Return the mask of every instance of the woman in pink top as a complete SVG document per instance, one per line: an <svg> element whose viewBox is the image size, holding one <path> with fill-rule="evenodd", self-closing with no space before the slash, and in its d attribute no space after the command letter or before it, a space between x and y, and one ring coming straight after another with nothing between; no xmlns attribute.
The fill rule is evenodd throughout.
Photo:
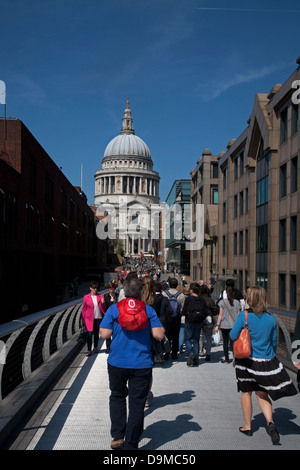
<svg viewBox="0 0 300 470"><path fill-rule="evenodd" d="M92 340L94 337L94 352L97 353L98 351L99 331L99 327L106 310L104 296L97 293L98 289L98 283L93 281L90 285L90 294L85 295L83 300L82 315L82 319L85 330L87 333L87 343L88 351L86 357L91 355Z"/></svg>

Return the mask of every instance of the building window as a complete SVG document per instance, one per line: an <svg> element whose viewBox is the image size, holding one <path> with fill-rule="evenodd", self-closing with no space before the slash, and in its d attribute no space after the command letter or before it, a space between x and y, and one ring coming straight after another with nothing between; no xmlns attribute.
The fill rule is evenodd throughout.
<svg viewBox="0 0 300 470"><path fill-rule="evenodd" d="M298 112L299 105L297 105L293 103L292 106L292 126L291 131L292 135L296 133L298 131L298 127L299 121L298 122L299 116L298 117L299 110Z"/></svg>
<svg viewBox="0 0 300 470"><path fill-rule="evenodd" d="M257 156L257 160L259 160L263 158L264 156L264 141L262 137L261 136L259 148Z"/></svg>
<svg viewBox="0 0 300 470"><path fill-rule="evenodd" d="M248 229L246 229L245 232L245 254L248 254Z"/></svg>
<svg viewBox="0 0 300 470"><path fill-rule="evenodd" d="M67 200L68 200L66 192L62 189L61 190L61 215L65 217L67 217Z"/></svg>
<svg viewBox="0 0 300 470"><path fill-rule="evenodd" d="M243 231L240 231L239 234L239 254L242 255L243 253Z"/></svg>
<svg viewBox="0 0 300 470"><path fill-rule="evenodd" d="M279 188L280 198L285 197L287 192L287 167L286 163L280 166L279 185L280 186Z"/></svg>
<svg viewBox="0 0 300 470"><path fill-rule="evenodd" d="M223 205L223 223L227 222L226 221L226 202L224 202Z"/></svg>
<svg viewBox="0 0 300 470"><path fill-rule="evenodd" d="M46 214L45 217L45 230L44 237L45 245L48 247L53 247L54 245L54 218Z"/></svg>
<svg viewBox="0 0 300 470"><path fill-rule="evenodd" d="M211 162L211 178L219 179L218 178L218 163L216 162Z"/></svg>
<svg viewBox="0 0 300 470"><path fill-rule="evenodd" d="M236 180L238 177L238 158L237 156L234 160L234 179Z"/></svg>
<svg viewBox="0 0 300 470"><path fill-rule="evenodd" d="M245 213L248 213L249 209L249 191L247 187L246 190L245 205Z"/></svg>
<svg viewBox="0 0 300 470"><path fill-rule="evenodd" d="M291 193L293 193L297 191L297 186L298 166L298 156L297 156L291 159Z"/></svg>
<svg viewBox="0 0 300 470"><path fill-rule="evenodd" d="M70 223L74 223L75 219L75 202L71 197L69 205L70 215Z"/></svg>
<svg viewBox="0 0 300 470"><path fill-rule="evenodd" d="M198 174L197 171L192 180L193 186L194 191L197 185L197 178Z"/></svg>
<svg viewBox="0 0 300 470"><path fill-rule="evenodd" d="M212 203L214 204L218 204L219 202L218 189L214 188L212 190Z"/></svg>
<svg viewBox="0 0 300 470"><path fill-rule="evenodd" d="M268 176L265 177L257 182L257 206L259 206L268 202Z"/></svg>
<svg viewBox="0 0 300 470"><path fill-rule="evenodd" d="M35 158L31 156L30 161L30 179L29 192L34 198L36 195L36 162Z"/></svg>
<svg viewBox="0 0 300 470"><path fill-rule="evenodd" d="M77 205L76 212L76 223L79 228L81 225L81 210L79 205Z"/></svg>
<svg viewBox="0 0 300 470"><path fill-rule="evenodd" d="M242 215L243 215L244 211L244 194L242 190L240 193L239 209L239 214Z"/></svg>
<svg viewBox="0 0 300 470"><path fill-rule="evenodd" d="M286 251L286 219L282 219L280 220L279 221L279 251Z"/></svg>
<svg viewBox="0 0 300 470"><path fill-rule="evenodd" d="M296 275L291 275L290 278L290 308L292 309L296 309L296 285L297 287L296 280Z"/></svg>
<svg viewBox="0 0 300 470"><path fill-rule="evenodd" d="M227 169L226 167L223 171L223 190L225 190L227 185Z"/></svg>
<svg viewBox="0 0 300 470"><path fill-rule="evenodd" d="M286 108L281 112L280 119L280 143L282 143L286 141L287 139L287 108Z"/></svg>
<svg viewBox="0 0 300 470"><path fill-rule="evenodd" d="M8 240L16 240L18 232L17 227L18 218L17 215L17 200L14 194L4 190L0 187L0 239L4 238Z"/></svg>
<svg viewBox="0 0 300 470"><path fill-rule="evenodd" d="M238 199L236 194L234 197L234 215L235 219L237 217L238 207Z"/></svg>
<svg viewBox="0 0 300 470"><path fill-rule="evenodd" d="M290 251L295 251L297 248L297 216L292 216L290 222Z"/></svg>
<svg viewBox="0 0 300 470"><path fill-rule="evenodd" d="M279 305L284 306L286 305L286 275L280 273L279 276L279 286L278 284L279 292Z"/></svg>
<svg viewBox="0 0 300 470"><path fill-rule="evenodd" d="M67 249L68 229L68 228L66 224L62 223L61 225L60 236L60 241L62 251Z"/></svg>
<svg viewBox="0 0 300 470"><path fill-rule="evenodd" d="M226 237L225 234L222 238L222 253L224 257L226 254Z"/></svg>
<svg viewBox="0 0 300 470"><path fill-rule="evenodd" d="M268 288L268 278L267 273L256 273L256 284L261 287L263 287L267 292Z"/></svg>
<svg viewBox="0 0 300 470"><path fill-rule="evenodd" d="M40 225L40 214L38 210L30 204L26 203L26 216L25 231L26 241L33 244L37 245L39 243Z"/></svg>
<svg viewBox="0 0 300 470"><path fill-rule="evenodd" d="M256 232L256 237L257 245L256 249L257 253L263 253L268 251L268 225L267 224L257 227Z"/></svg>
<svg viewBox="0 0 300 470"><path fill-rule="evenodd" d="M237 255L237 234L235 231L234 236L234 255Z"/></svg>
<svg viewBox="0 0 300 470"><path fill-rule="evenodd" d="M244 173L244 152L241 152L240 157L240 175L241 177Z"/></svg>
<svg viewBox="0 0 300 470"><path fill-rule="evenodd" d="M48 207L48 208L53 209L54 201L54 182L52 178L49 174L46 173L45 178L45 202Z"/></svg>
<svg viewBox="0 0 300 470"><path fill-rule="evenodd" d="M243 271L241 270L239 270L239 276L238 280L239 290L241 290L242 292L243 288Z"/></svg>

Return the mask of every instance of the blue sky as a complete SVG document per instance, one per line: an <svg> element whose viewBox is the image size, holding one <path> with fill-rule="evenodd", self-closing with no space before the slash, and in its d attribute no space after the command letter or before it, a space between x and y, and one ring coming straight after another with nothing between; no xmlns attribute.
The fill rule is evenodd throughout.
<svg viewBox="0 0 300 470"><path fill-rule="evenodd" d="M296 60L300 53L300 38L299 31L300 3L295 0L249 1L187 0L27 0L0 0L1 34L0 63L0 79L6 83L7 115L21 119L74 186L81 184L81 164L83 164L83 189L91 205L94 200L94 173L100 168L105 148L111 139L120 133L127 95L129 97L135 132L150 148L155 170L161 174L160 191L161 201L165 199L175 179L188 178L205 148L210 148L213 154L219 154L233 137L237 138L244 129L252 109L255 93L268 93L275 83L283 83L296 68Z"/></svg>

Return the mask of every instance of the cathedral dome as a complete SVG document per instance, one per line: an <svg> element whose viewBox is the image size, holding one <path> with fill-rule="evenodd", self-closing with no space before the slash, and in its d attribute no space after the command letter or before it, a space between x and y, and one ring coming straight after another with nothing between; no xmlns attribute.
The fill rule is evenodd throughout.
<svg viewBox="0 0 300 470"><path fill-rule="evenodd" d="M137 136L133 134L120 134L110 141L105 150L104 154L104 158L108 157L119 156L133 156L138 157L151 158L150 150L146 144L142 139Z"/></svg>
<svg viewBox="0 0 300 470"><path fill-rule="evenodd" d="M123 123L122 129L120 134L110 141L107 146L104 153L104 159L111 157L117 157L121 156L130 157L140 157L144 158L151 159L151 154L149 149L145 142L142 139L135 135L133 128L133 119L131 115L131 111L129 107L129 101L127 97L127 104L125 109L122 123Z"/></svg>

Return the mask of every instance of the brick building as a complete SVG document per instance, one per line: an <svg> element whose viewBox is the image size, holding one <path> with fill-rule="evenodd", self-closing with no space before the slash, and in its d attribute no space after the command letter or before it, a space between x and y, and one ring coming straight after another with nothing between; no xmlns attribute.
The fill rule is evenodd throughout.
<svg viewBox="0 0 300 470"><path fill-rule="evenodd" d="M100 242L96 239L94 215L87 203L86 195L72 185L27 128L22 121L9 119L4 123L3 118L0 122L0 291L1 303L0 324L22 315L50 307L63 300L66 284L71 282L76 275L84 279L88 267L95 265Z"/></svg>

